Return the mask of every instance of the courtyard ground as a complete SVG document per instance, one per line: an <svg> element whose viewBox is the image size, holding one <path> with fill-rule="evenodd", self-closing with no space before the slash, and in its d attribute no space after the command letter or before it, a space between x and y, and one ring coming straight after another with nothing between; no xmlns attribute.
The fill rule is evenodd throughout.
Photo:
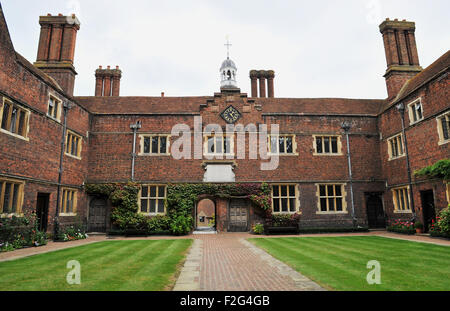
<svg viewBox="0 0 450 311"><path fill-rule="evenodd" d="M0 254L0 291L6 286L11 289L26 290L32 287L14 285L16 280L2 277L9 263L15 265L20 262L14 259L31 256L23 269L30 269L36 265L46 267L46 262L33 255L45 253L51 254L57 250L65 249L69 255L82 247L95 250L106 241L127 242L162 240L194 240L183 265L172 271L172 278L178 276L174 289L195 291L208 290L254 291L265 290L363 290L383 289L392 290L407 290L411 289L424 290L431 288L450 290L449 279L450 241L422 236L409 236L381 231L376 232L347 234L312 234L296 236L257 236L244 233L223 233L215 235L193 235L182 237L162 237L132 238L96 236L85 240L63 243L50 243L43 247L23 249ZM381 279L385 287L367 287L366 283L356 287L350 285L366 280L365 276L370 271L365 267L368 259L373 260L381 260ZM140 272L157 273L158 269L154 270L150 267L158 265L151 259L159 256L159 252L135 256L134 260L141 260L143 267ZM313 273L314 269L327 271L334 280L320 277ZM399 285L388 287L390 275L398 276ZM347 275L341 287L332 282L341 282L338 275ZM135 290L148 290L142 281L139 286ZM306 260L307 256L316 256L318 262ZM156 290L170 289L172 285L165 285ZM127 280L132 283L129 275L140 276L142 273L128 274ZM37 270L35 276L44 275L45 271ZM131 262L121 261L122 266L133 264ZM358 281L350 280L348 276L357 276ZM344 274L340 273L336 266L344 269ZM182 263L185 256L181 256L177 263ZM425 277L420 277L429 271L434 271ZM107 291L121 288L112 286ZM132 288L124 285L121 289ZM63 256L65 261L71 256ZM135 244L139 250L142 245ZM332 276L333 270L338 276ZM82 248L83 252L91 253ZM84 290L76 287L72 289ZM7 286L10 281L13 285Z"/></svg>

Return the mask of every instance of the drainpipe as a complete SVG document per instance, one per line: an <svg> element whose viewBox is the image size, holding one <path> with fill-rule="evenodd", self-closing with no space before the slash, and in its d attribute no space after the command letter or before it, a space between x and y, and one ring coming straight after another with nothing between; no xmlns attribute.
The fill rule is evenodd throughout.
<svg viewBox="0 0 450 311"><path fill-rule="evenodd" d="M405 107L403 103L398 103L396 107L400 114L401 118L402 128L403 142L405 150L406 158L407 170L410 196L412 216L413 215L411 222L415 222L416 218L415 206L414 201L414 196L412 186L411 168L410 167L409 155L408 151L406 134L405 127L405 119L404 117Z"/></svg>
<svg viewBox="0 0 450 311"><path fill-rule="evenodd" d="M63 170L63 165L65 146L66 142L67 122L67 114L69 109L71 108L70 103L64 101L63 106L63 129L61 143L60 161L58 174L57 195L56 207L54 221L54 235L53 240L57 239L59 232L59 215L61 191L61 186Z"/></svg>
<svg viewBox="0 0 450 311"><path fill-rule="evenodd" d="M141 128L141 121L137 121L136 124L131 124L130 127L133 131L133 147L132 158L131 177L131 181L134 181L135 168L136 150L136 138L137 130Z"/></svg>
<svg viewBox="0 0 450 311"><path fill-rule="evenodd" d="M356 227L356 221L354 203L353 183L352 170L351 161L350 144L349 137L349 133L351 126L349 122L345 121L346 122L343 122L341 127L345 132L346 136L347 148L347 152L348 166L350 185L351 204L352 214L352 218L353 226Z"/></svg>

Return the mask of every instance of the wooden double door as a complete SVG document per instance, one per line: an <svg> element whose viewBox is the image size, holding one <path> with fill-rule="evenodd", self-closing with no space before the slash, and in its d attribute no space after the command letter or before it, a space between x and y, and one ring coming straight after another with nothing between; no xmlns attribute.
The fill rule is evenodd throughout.
<svg viewBox="0 0 450 311"><path fill-rule="evenodd" d="M232 199L229 204L229 211L228 232L247 232L249 229L249 214L250 202L245 199Z"/></svg>

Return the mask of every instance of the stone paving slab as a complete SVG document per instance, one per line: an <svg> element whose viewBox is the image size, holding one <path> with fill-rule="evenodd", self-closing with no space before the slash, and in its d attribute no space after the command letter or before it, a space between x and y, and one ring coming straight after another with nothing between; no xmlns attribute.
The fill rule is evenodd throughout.
<svg viewBox="0 0 450 311"><path fill-rule="evenodd" d="M172 291L198 291L200 288L200 277L201 263L203 255L203 249L202 247L203 241L199 239L195 239L190 249L183 267L174 287Z"/></svg>

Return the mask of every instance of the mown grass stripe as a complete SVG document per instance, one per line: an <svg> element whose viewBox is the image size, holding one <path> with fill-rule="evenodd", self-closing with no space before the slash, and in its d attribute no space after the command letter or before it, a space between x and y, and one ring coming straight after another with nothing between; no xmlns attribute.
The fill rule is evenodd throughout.
<svg viewBox="0 0 450 311"><path fill-rule="evenodd" d="M376 237L353 236L351 237L319 237L250 239L250 241L263 248L275 257L288 264L301 273L326 287L342 290L448 290L450 286L450 248L436 245ZM369 270L366 268L367 260L377 259L381 264L382 278L382 285L369 285L366 281L366 275Z"/></svg>
<svg viewBox="0 0 450 311"><path fill-rule="evenodd" d="M125 241L106 241L38 255L26 258L0 263L0 290L116 290L122 287L132 290L142 290L142 281L135 282L134 278L144 277L148 288L155 289L163 289L170 283L170 279L183 257L192 240L127 240ZM67 285L66 276L69 271L66 267L67 262L72 259L80 261L81 267L81 285ZM149 265L152 267L151 273L143 274ZM165 258L152 262L149 258ZM116 279L117 283L109 282Z"/></svg>

